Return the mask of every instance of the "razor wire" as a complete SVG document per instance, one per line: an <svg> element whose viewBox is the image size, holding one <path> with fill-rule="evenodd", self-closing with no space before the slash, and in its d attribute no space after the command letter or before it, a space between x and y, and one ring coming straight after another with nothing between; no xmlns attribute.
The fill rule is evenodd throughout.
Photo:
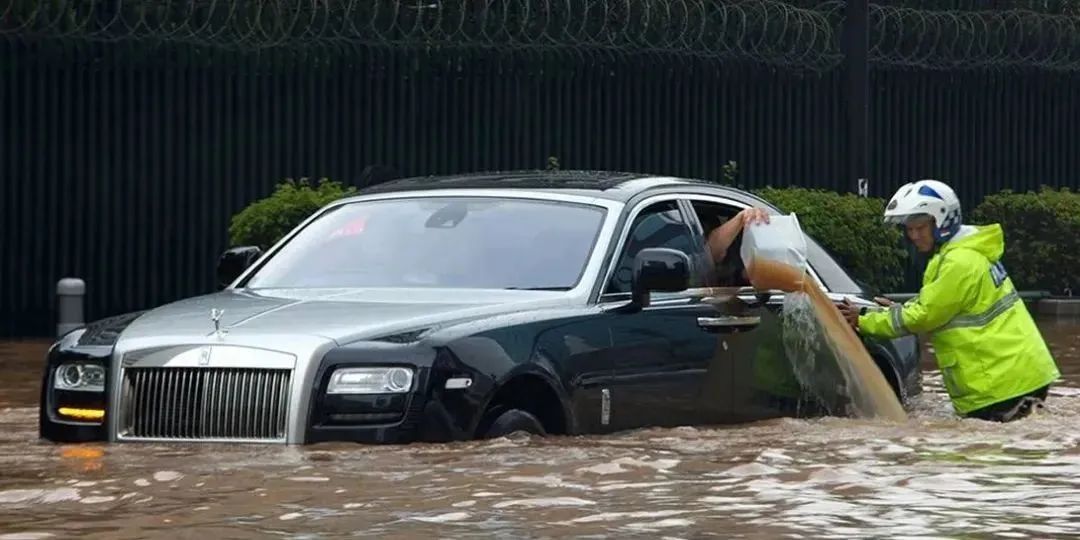
<svg viewBox="0 0 1080 540"><path fill-rule="evenodd" d="M172 42L244 52L280 48L299 50L375 47L429 51L479 49L619 56L645 54L712 59L738 59L818 71L834 68L844 59L841 45L845 4L844 0L794 3L771 0L0 0L0 35L17 40L55 39L78 42ZM941 69L1029 66L1057 70L1080 69L1080 18L1075 12L1051 14L1022 9L994 10L933 10L909 8L896 1L870 7L870 60L876 64Z"/></svg>
<svg viewBox="0 0 1080 540"><path fill-rule="evenodd" d="M1009 68L1037 68L1061 71L1074 71L1080 69L1080 14L1050 14L1026 9L951 11L927 11L898 6L874 6L871 11L869 56L873 62L885 65L911 66L934 69Z"/></svg>
<svg viewBox="0 0 1080 540"><path fill-rule="evenodd" d="M0 0L0 34L16 37L43 37L107 42L129 40L184 43L242 51L287 47L291 49L369 47L436 49L498 49L622 55L648 53L710 58L730 57L823 70L839 62L834 28L822 13L773 0L747 0L727 2L701 0L165 0Z"/></svg>

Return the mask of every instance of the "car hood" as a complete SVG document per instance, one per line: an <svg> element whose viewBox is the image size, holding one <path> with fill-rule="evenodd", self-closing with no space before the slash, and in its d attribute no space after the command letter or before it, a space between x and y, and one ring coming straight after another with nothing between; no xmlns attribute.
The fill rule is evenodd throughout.
<svg viewBox="0 0 1080 540"><path fill-rule="evenodd" d="M320 289L314 290L229 290L179 301L149 311L138 318L124 330L120 340L131 341L160 340L170 342L204 341L215 337L215 324L210 313L220 309L219 323L227 340L259 338L266 335L319 337L342 344L362 339L369 339L427 327L540 307L566 305L567 297L558 293L539 291L439 290L395 289Z"/></svg>

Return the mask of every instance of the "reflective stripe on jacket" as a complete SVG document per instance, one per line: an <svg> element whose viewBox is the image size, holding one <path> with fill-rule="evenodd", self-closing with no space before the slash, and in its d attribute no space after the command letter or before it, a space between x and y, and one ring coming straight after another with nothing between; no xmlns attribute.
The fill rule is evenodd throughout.
<svg viewBox="0 0 1080 540"><path fill-rule="evenodd" d="M960 235L945 244L929 261L918 296L903 304L861 315L858 322L860 332L868 335L891 338L911 333L931 333L937 362L942 372L946 388L957 411L962 414L1022 395L1052 383L1061 375L1040 332L1000 261L1004 251L1003 233L999 224L985 226L966 226Z"/></svg>

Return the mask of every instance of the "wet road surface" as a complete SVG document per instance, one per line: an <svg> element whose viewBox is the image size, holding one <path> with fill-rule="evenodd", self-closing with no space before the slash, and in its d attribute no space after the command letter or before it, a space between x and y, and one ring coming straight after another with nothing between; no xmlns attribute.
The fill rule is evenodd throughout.
<svg viewBox="0 0 1080 540"><path fill-rule="evenodd" d="M444 445L374 446L327 444L302 447L223 445L55 445L37 441L36 409L40 363L45 344L0 342L0 540L43 538L321 538L344 537L424 538L554 538L558 537L735 538L967 537L1050 538L1080 536L1080 322L1073 320L1039 321L1065 378L1053 389L1046 409L1023 421L1005 425L955 419L930 355L924 358L925 394L916 400L909 424L897 425L850 419L778 420L743 426L646 430L603 437L518 438Z"/></svg>

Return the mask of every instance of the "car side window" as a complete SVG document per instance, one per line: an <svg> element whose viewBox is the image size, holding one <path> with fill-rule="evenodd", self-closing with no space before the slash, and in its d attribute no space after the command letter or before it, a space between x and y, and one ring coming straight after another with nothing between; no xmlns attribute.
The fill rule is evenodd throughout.
<svg viewBox="0 0 1080 540"><path fill-rule="evenodd" d="M821 280L829 292L860 292L859 288L829 254L811 237L807 234L807 256L811 269ZM713 264L705 281L707 286L734 287L746 287L751 285L745 273L745 269L740 255L742 236L740 231L726 252L716 261L709 257ZM707 239L710 233L742 210L740 206L714 201L692 200L691 204L701 227L703 236Z"/></svg>
<svg viewBox="0 0 1080 540"><path fill-rule="evenodd" d="M682 251L689 256L695 252L690 228L679 209L678 203L674 200L655 203L645 208L636 216L605 292L609 294L616 293L630 293L634 259L642 249L656 247L670 248Z"/></svg>
<svg viewBox="0 0 1080 540"><path fill-rule="evenodd" d="M711 252L707 256L708 265L704 281L707 286L734 287L749 286L750 282L745 275L745 269L740 254L743 233L739 232L729 246L726 252L715 258ZM707 244L711 233L738 214L741 208L732 205L709 201L691 200L691 205L694 210L702 230L702 234Z"/></svg>

